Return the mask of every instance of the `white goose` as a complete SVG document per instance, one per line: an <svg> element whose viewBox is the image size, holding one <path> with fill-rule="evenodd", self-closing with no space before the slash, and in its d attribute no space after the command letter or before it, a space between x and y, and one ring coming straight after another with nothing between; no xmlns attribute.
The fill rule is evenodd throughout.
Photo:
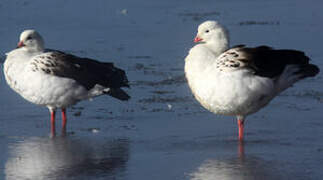
<svg viewBox="0 0 323 180"><path fill-rule="evenodd" d="M206 21L199 26L197 35L194 42L201 42L192 48L185 60L185 72L188 83L196 99L200 102L203 107L216 114L232 115L237 117L239 130L239 140L243 141L244 121L246 116L256 112L268 104L273 98L296 82L307 77L313 77L319 72L319 68L313 64L309 64L309 59L303 52L294 50L275 50L266 46L261 46L253 48L246 47L242 45L229 49L229 40L228 33L225 28L215 21Z"/></svg>
<svg viewBox="0 0 323 180"><path fill-rule="evenodd" d="M29 101L35 104L48 107L51 115L51 133L55 136L55 115L56 109L61 109L63 124L62 132L65 133L66 129L66 108L82 100L89 99L103 94L107 94L120 100L128 100L130 97L120 87L129 87L127 78L124 71L115 67L112 63L105 63L86 58L82 58L78 57L58 51L44 49L44 42L39 33L34 30L24 30L20 36L20 41L17 48L8 53L4 65L4 71L6 80L10 87L24 98Z"/></svg>

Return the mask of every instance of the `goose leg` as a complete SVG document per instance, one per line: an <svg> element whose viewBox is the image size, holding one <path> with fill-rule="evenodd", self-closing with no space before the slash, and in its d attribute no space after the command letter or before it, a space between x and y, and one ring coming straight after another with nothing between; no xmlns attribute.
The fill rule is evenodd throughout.
<svg viewBox="0 0 323 180"><path fill-rule="evenodd" d="M51 137L52 137L56 136L55 121L55 117L56 111L52 109L50 109L51 121Z"/></svg>
<svg viewBox="0 0 323 180"><path fill-rule="evenodd" d="M242 141L243 141L244 131L244 117L242 116L237 116L239 132L239 140Z"/></svg>
<svg viewBox="0 0 323 180"><path fill-rule="evenodd" d="M65 136L66 134L66 127L67 123L66 110L67 109L63 108L61 109L62 113L62 135Z"/></svg>

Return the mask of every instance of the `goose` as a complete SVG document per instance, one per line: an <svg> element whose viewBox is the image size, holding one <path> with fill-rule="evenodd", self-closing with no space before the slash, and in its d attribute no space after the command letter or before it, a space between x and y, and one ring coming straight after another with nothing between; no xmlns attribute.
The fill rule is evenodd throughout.
<svg viewBox="0 0 323 180"><path fill-rule="evenodd" d="M284 49L275 49L268 46L248 47L245 45L240 45L229 48L229 34L225 27L216 21L208 20L199 25L197 34L194 40L198 44L191 48L185 60L185 74L190 88L197 101L206 109L216 114L236 116L239 130L238 136L240 141L243 141L244 127L245 120L247 116L258 111L267 105L275 97L298 81L308 77L313 77L319 73L319 68L315 65L309 63L309 59L303 51Z"/></svg>
<svg viewBox="0 0 323 180"><path fill-rule="evenodd" d="M122 101L127 101L130 97L122 88L129 87L127 77L124 70L115 67L113 63L101 62L92 59L79 57L56 50L45 49L43 37L35 30L29 29L23 31L20 36L20 40L17 48L9 52L4 63L4 73L7 84L16 92L28 101L37 105L45 106L49 109L51 120L51 134L55 136L55 114L57 109L61 109L62 115L62 132L65 133L67 120L66 113L66 109L82 100L91 99L97 96L104 95L109 95Z"/></svg>

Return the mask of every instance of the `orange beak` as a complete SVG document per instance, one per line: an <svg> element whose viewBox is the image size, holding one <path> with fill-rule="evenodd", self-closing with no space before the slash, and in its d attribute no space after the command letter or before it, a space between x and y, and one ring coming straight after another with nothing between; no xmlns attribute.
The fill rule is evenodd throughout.
<svg viewBox="0 0 323 180"><path fill-rule="evenodd" d="M20 41L17 46L19 48L24 46L26 45L22 42L24 41Z"/></svg>
<svg viewBox="0 0 323 180"><path fill-rule="evenodd" d="M203 39L198 37L197 35L194 40L195 43L202 41Z"/></svg>

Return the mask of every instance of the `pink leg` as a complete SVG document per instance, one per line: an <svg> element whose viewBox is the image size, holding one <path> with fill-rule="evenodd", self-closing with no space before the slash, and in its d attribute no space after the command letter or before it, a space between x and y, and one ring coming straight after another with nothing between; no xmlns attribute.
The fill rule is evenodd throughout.
<svg viewBox="0 0 323 180"><path fill-rule="evenodd" d="M242 141L243 141L244 129L244 118L243 117L239 117L238 115L238 121L239 135L239 140Z"/></svg>
<svg viewBox="0 0 323 180"><path fill-rule="evenodd" d="M243 160L245 155L244 152L244 142L243 141L239 141L238 148L238 153L240 160Z"/></svg>
<svg viewBox="0 0 323 180"><path fill-rule="evenodd" d="M66 135L66 125L67 123L66 110L65 108L60 109L62 110L62 135Z"/></svg>
<svg viewBox="0 0 323 180"><path fill-rule="evenodd" d="M56 111L54 110L50 110L51 116L51 135L53 138L56 134L55 125L55 117Z"/></svg>

